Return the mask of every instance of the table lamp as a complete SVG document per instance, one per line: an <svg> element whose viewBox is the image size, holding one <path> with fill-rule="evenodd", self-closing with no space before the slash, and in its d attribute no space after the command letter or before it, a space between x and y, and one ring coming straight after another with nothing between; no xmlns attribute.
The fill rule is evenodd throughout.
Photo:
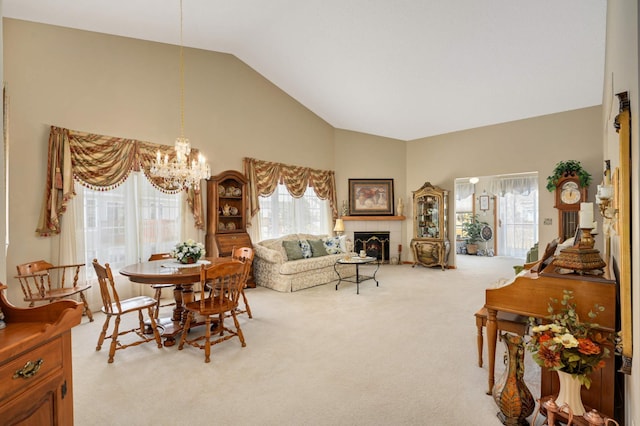
<svg viewBox="0 0 640 426"><path fill-rule="evenodd" d="M337 218L335 224L333 231L337 233L336 234L339 236L343 234L345 229L343 219Z"/></svg>

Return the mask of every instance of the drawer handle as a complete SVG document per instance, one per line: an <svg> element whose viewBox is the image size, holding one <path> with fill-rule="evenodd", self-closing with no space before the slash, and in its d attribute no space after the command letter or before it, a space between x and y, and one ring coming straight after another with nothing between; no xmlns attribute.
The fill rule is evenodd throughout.
<svg viewBox="0 0 640 426"><path fill-rule="evenodd" d="M34 376L38 372L40 368L43 363L43 359L41 358L34 362L32 361L27 362L22 369L17 370L13 376L13 379L16 379L20 377L27 378Z"/></svg>

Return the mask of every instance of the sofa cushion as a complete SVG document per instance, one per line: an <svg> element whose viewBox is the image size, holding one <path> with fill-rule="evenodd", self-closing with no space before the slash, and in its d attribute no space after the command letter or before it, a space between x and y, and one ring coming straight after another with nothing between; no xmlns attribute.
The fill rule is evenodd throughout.
<svg viewBox="0 0 640 426"><path fill-rule="evenodd" d="M336 236L334 237L328 237L323 240L327 253L332 254L346 253L346 236Z"/></svg>
<svg viewBox="0 0 640 426"><path fill-rule="evenodd" d="M303 257L302 249L298 240L288 240L282 241L282 245L286 253L288 261L302 259Z"/></svg>
<svg viewBox="0 0 640 426"><path fill-rule="evenodd" d="M316 240L307 240L311 248L313 257L319 257L328 255L328 253L326 249L322 240L318 239Z"/></svg>
<svg viewBox="0 0 640 426"><path fill-rule="evenodd" d="M312 249L309 243L308 244L308 240L304 239L299 241L300 246L302 253L303 258L310 258L313 256Z"/></svg>

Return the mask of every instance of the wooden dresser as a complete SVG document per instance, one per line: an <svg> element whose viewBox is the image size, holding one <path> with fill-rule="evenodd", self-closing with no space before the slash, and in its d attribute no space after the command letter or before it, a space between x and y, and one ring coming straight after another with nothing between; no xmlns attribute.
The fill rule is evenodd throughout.
<svg viewBox="0 0 640 426"><path fill-rule="evenodd" d="M73 425L73 393L71 339L71 328L80 323L82 315L82 304L71 300L63 300L39 307L23 309L12 306L6 299L4 293L5 286L0 284L0 307L5 317L6 327L0 330L0 424L38 425Z"/></svg>

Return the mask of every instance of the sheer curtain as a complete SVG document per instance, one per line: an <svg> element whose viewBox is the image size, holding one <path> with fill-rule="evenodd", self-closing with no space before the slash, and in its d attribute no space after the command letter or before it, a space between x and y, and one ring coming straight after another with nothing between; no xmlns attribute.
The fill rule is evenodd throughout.
<svg viewBox="0 0 640 426"><path fill-rule="evenodd" d="M285 185L279 184L272 195L265 197L260 195L259 200L260 209L257 215L258 219L260 232L257 240L275 238L291 233L330 234L332 230L332 220L331 209L328 200L321 200L309 186L301 198L294 198L288 191Z"/></svg>
<svg viewBox="0 0 640 426"><path fill-rule="evenodd" d="M499 197L499 207L498 211L500 226L498 230L498 253L503 256L510 256L524 259L528 250L538 241L538 175L535 173L510 176L501 176L493 178L490 185L492 193Z"/></svg>
<svg viewBox="0 0 640 426"><path fill-rule="evenodd" d="M177 242L190 238L204 242L204 233L195 228L193 218L184 199L187 193L171 194L163 193L153 187L142 173L132 173L124 183L110 191L97 191L87 188L76 183L76 197L70 200L63 220L76 225L66 227L61 234L61 254L70 260L83 262L87 265L84 271L85 277L93 285L89 295L89 303L92 309L96 309L100 306L101 300L97 283L91 263L95 257L101 264L109 263L123 298L144 293L151 294L150 290L143 285L130 282L118 273L119 269L129 264L147 260L152 253L170 252Z"/></svg>

